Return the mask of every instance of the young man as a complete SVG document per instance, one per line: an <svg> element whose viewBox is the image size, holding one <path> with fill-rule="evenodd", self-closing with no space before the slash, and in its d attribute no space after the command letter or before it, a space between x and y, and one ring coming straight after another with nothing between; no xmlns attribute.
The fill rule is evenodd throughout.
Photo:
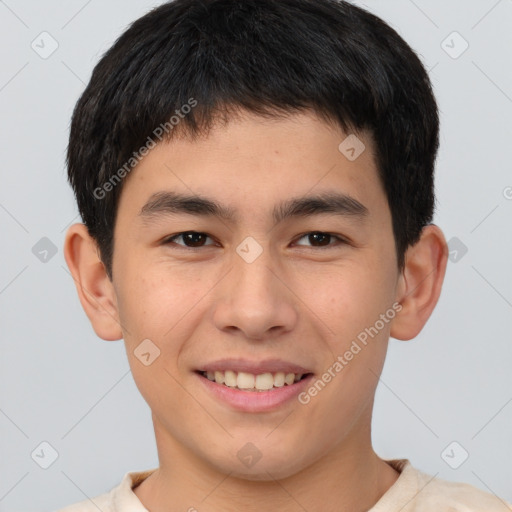
<svg viewBox="0 0 512 512"><path fill-rule="evenodd" d="M382 460L371 445L371 418L376 387L385 359L389 336L406 341L420 333L439 299L447 261L447 246L441 230L431 223L434 210L433 173L439 139L438 111L426 70L409 46L383 21L350 3L331 0L178 0L165 4L133 23L100 61L73 114L68 155L69 175L84 223L69 228L64 251L83 306L98 336L109 341L123 338L135 383L151 408L160 466L148 471L126 473L120 485L100 497L67 507L62 511L148 512L261 510L405 512L435 510L503 512L512 508L499 498L470 486L436 479L412 467L408 460Z"/></svg>

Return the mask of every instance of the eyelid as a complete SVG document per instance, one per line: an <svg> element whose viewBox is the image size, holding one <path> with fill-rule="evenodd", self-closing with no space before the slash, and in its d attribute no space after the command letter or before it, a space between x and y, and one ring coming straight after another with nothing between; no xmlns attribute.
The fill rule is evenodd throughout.
<svg viewBox="0 0 512 512"><path fill-rule="evenodd" d="M181 248L187 250L198 250L210 246L214 246L216 243L212 236L205 232L190 230L188 231L183 231L164 238L162 242L164 245L167 244L172 243ZM332 244L332 243L325 246L319 246L296 244L300 247L309 247L315 249L325 250L343 245L349 245L352 243L347 238L330 232L314 230L315 231L308 231L294 238L295 242L313 234L317 233L329 236L338 243ZM206 235L206 237L211 239L214 243L196 247L189 247L183 244L176 243L174 240L188 233L200 234L201 235Z"/></svg>
<svg viewBox="0 0 512 512"><path fill-rule="evenodd" d="M329 244L325 246L318 246L316 247L312 245L303 245L299 244L298 246L306 247L310 247L316 249L327 249L337 247L340 245L350 245L350 241L346 238L336 234L325 231L320 231L316 230L314 231L308 231L303 234L298 236L295 240L299 240L312 234L318 233L329 236L338 242L335 244Z"/></svg>
<svg viewBox="0 0 512 512"><path fill-rule="evenodd" d="M183 244L176 243L174 240L186 234L191 233L197 234L204 235L212 240L214 240L212 236L205 232L190 230L184 231L165 237L162 241L162 245L170 244L174 244L183 249L188 250L195 250L210 246L215 245L215 240L213 244L208 244L204 246L196 247L189 247Z"/></svg>

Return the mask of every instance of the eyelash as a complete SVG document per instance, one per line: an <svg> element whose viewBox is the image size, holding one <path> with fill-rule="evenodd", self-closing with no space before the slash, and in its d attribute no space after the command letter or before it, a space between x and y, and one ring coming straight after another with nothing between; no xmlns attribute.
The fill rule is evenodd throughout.
<svg viewBox="0 0 512 512"><path fill-rule="evenodd" d="M326 246L301 246L304 247L309 247L317 249L324 250L331 248L337 247L340 245L347 245L351 242L337 235L331 233L319 231L311 231L303 234L299 236L296 240L300 240L311 235L316 234L325 235L329 236L334 239L339 243L335 244L330 244ZM194 234L205 235L209 238L213 240L207 233L194 231L186 231L170 236L163 240L164 245L168 244L172 244L176 245L185 250L197 251L199 249L210 246L212 246L215 244L210 244L205 246L195 247L189 247L183 244L177 244L173 241L187 234Z"/></svg>

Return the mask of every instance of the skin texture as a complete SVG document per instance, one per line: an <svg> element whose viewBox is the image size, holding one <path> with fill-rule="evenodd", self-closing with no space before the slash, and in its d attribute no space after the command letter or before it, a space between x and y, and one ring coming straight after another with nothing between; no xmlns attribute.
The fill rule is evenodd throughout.
<svg viewBox="0 0 512 512"><path fill-rule="evenodd" d="M69 227L64 252L82 304L97 335L106 340L124 339L135 383L151 409L161 467L133 491L151 512L197 509L203 511L262 510L299 511L369 510L396 480L399 474L376 455L371 444L371 417L376 387L385 359L389 335L405 341L418 335L438 301L447 263L446 239L435 224L424 228L420 241L407 251L405 270L398 273L390 210L374 163L371 139L359 134L367 149L354 161L349 161L337 148L347 135L308 112L277 119L266 119L246 113L195 141L183 138L156 146L125 180L115 228L112 282L107 276L95 244L81 223ZM229 356L253 361L277 358L309 368L318 378L347 350L358 334L375 323L395 303L401 303L401 311L306 405L293 400L272 411L261 413L239 412L214 398L203 387L195 371L207 363ZM287 219L276 225L271 216L273 205L289 198L334 191L351 195L370 210L364 219L327 214ZM167 214L145 219L139 213L152 194L163 190L204 195L236 210L238 222L183 214ZM147 367L133 353L143 339L150 339L160 350L160 356ZM256 239L264 252L249 264L235 250L248 235ZM166 243L166 238L184 231L196 231L209 235L198 249L187 249L182 238ZM236 455L247 442L255 444L262 458L249 468ZM346 238L349 243L328 242L325 248L303 235L316 230Z"/></svg>

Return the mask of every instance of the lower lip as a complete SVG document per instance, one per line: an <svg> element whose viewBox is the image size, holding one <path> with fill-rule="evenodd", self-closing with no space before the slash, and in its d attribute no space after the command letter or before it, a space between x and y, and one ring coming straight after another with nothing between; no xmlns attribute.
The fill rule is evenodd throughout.
<svg viewBox="0 0 512 512"><path fill-rule="evenodd" d="M290 385L285 385L279 388L273 388L267 391L244 391L211 381L197 372L196 374L207 390L219 400L229 405L237 410L245 412L268 412L276 409L291 401L306 388L314 376L311 374L301 380Z"/></svg>

